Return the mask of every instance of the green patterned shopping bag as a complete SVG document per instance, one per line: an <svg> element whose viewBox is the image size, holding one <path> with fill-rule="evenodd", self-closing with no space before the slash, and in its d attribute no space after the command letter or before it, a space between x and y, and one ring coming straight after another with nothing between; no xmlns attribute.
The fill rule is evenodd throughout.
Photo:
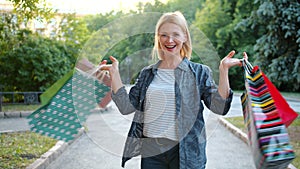
<svg viewBox="0 0 300 169"><path fill-rule="evenodd" d="M75 68L73 72L67 74L55 84L47 90L41 98L42 102L42 106L34 112L28 117L31 131L60 140L66 141L67 142L73 140L79 133L89 115L94 112L100 107L105 107L111 100L110 94L111 95L110 85L107 76L102 77L100 80L76 68Z"/></svg>

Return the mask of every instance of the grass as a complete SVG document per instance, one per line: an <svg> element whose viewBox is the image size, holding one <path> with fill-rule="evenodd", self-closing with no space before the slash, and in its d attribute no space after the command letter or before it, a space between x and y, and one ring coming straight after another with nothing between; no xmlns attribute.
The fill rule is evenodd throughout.
<svg viewBox="0 0 300 169"><path fill-rule="evenodd" d="M0 168L16 168L20 169L25 168L35 161L37 159L43 154L49 150L50 148L54 146L57 141L49 137L46 137L35 133L29 132L19 132L15 133L10 133L0 134Z"/></svg>
<svg viewBox="0 0 300 169"><path fill-rule="evenodd" d="M2 107L2 111L5 112L20 111L32 111L37 109L42 105L5 105Z"/></svg>
<svg viewBox="0 0 300 169"><path fill-rule="evenodd" d="M287 128L288 130L290 141L290 143L293 147L296 157L292 162L293 165L297 168L299 168L300 166L300 117L299 117ZM226 118L226 120L246 133L247 131L247 130L244 124L244 120L243 117L228 117L230 118Z"/></svg>

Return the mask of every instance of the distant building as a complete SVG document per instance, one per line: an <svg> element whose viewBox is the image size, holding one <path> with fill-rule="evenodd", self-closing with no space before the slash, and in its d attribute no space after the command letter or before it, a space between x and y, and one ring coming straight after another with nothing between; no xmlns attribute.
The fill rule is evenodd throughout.
<svg viewBox="0 0 300 169"><path fill-rule="evenodd" d="M50 21L46 22L47 21L43 21L37 18L35 20L31 21L29 21L26 25L24 24L20 26L24 28L26 27L33 31L45 36L52 37L50 36L54 36L55 32L53 31L58 27L60 22L61 22L63 14L67 14L68 12L66 12L64 13L57 13L54 18L50 19ZM0 14L3 13L10 13L13 11L14 7L12 2L8 1L0 1ZM81 17L85 15L80 14L82 15L77 15L75 16Z"/></svg>

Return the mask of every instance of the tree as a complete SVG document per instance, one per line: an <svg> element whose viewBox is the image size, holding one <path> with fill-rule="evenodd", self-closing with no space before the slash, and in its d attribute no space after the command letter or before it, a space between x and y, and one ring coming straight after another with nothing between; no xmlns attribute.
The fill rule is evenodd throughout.
<svg viewBox="0 0 300 169"><path fill-rule="evenodd" d="M14 15L15 13L18 18L19 22L20 23L24 22L25 24L29 21L33 19L37 19L38 18L42 20L45 19L47 20L53 17L54 12L52 8L48 7L46 0L7 0L13 3L14 9Z"/></svg>
<svg viewBox="0 0 300 169"><path fill-rule="evenodd" d="M82 48L86 42L91 36L91 34L87 27L87 23L82 19L77 17L75 13L71 14L63 14L63 16L60 21L59 26L56 30L55 29L53 35L52 39L57 40L64 42L65 48L66 46L68 51L74 58L78 57L80 53Z"/></svg>
<svg viewBox="0 0 300 169"><path fill-rule="evenodd" d="M99 62L101 58L108 59L108 56L113 55L120 61L120 65L126 67L128 70L128 64L131 64L130 71L122 71L126 76L125 78L126 82L132 81L138 71L144 66L152 62L151 57L151 53L154 43L154 32L156 23L161 15L165 12L175 11L178 10L183 12L189 22L192 22L196 9L201 6L199 1L195 0L184 2L176 0L170 1L166 4L161 3L161 2L157 0L153 3L144 3L140 2L138 5L138 11L130 11L129 13L115 12L111 12L104 15L100 14L93 16L89 16L85 18L88 23L88 27L93 34L84 47L82 57L86 57L94 63Z"/></svg>
<svg viewBox="0 0 300 169"><path fill-rule="evenodd" d="M205 2L205 0L191 0L187 1L177 0L169 0L167 4L167 12L180 11L183 13L188 23L191 24L195 19L195 15L196 11L202 9Z"/></svg>
<svg viewBox="0 0 300 169"><path fill-rule="evenodd" d="M250 58L248 59L253 60L253 47L257 39L262 32L258 29L249 29L246 24L241 22L245 19L249 17L252 10L256 9L256 7L251 1L243 0L234 0L230 1L226 0L212 0L210 1L206 1L203 5L203 9L199 9L196 13L196 18L193 24L199 29L204 32L215 48L216 49L220 59L224 57L228 53L232 50L236 51L238 55L235 57L242 57L241 53L245 51L249 54ZM243 77L241 69L237 67L230 69L229 76L230 81L232 89L243 89L244 87L242 76ZM240 79L235 77L241 77ZM216 60L211 62L216 62ZM219 68L215 66L216 69Z"/></svg>
<svg viewBox="0 0 300 169"><path fill-rule="evenodd" d="M210 1L206 1L205 5L204 5L203 9L197 11L196 14L196 19L193 24L196 26L205 33L205 34L211 41L214 45L214 46L218 46L218 40L216 34L217 30L220 28L224 27L233 21L229 13L223 8L222 3L220 0L212 0Z"/></svg>
<svg viewBox="0 0 300 169"><path fill-rule="evenodd" d="M0 26L0 45L1 49L0 56L0 85L3 86L5 91L43 91L51 85L74 67L76 60L81 48L90 34L85 24L73 14L67 15L64 17L59 30L53 34L52 39L42 36L27 29L22 28L23 24L37 17L41 19L46 18L51 16L48 10L40 8L40 2L45 2L42 0L38 0L22 1L14 0L15 11L24 11L19 16L15 12L9 13L1 13Z"/></svg>
<svg viewBox="0 0 300 169"><path fill-rule="evenodd" d="M73 68L76 60L73 56L69 54L65 48L63 43L59 41L55 41L39 36L32 34L28 31L24 31L18 35L18 42L19 42L10 47L14 50L7 51L6 54L0 57L0 80L5 87L6 85L6 90L11 91L43 91L49 87L57 80Z"/></svg>
<svg viewBox="0 0 300 169"><path fill-rule="evenodd" d="M124 13L121 11L118 12L112 11L111 12L104 14L89 15L83 17L83 21L87 24L87 29L88 27L89 32L93 33L97 31L103 27L107 24L111 22L116 19L121 17L124 16Z"/></svg>
<svg viewBox="0 0 300 169"><path fill-rule="evenodd" d="M266 30L260 38L258 38L254 47L255 53L254 55L256 62L261 68L277 86L280 90L291 91L300 91L300 28L299 24L300 8L300 4L295 0L288 1L286 0L281 1L261 0L254 1L259 5L257 10L252 12L251 16L244 22L250 25L252 29L256 29L259 27L264 26Z"/></svg>

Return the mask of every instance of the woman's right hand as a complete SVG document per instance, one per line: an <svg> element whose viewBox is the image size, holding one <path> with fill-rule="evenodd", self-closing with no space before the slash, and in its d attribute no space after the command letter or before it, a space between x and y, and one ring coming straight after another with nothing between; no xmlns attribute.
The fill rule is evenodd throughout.
<svg viewBox="0 0 300 169"><path fill-rule="evenodd" d="M112 60L112 64L107 64L107 60L103 60L100 64L100 70L104 70L108 71L111 79L111 84L112 90L115 94L123 85L119 72L119 63L117 59L115 57L111 56L110 57L111 62Z"/></svg>
<svg viewBox="0 0 300 169"><path fill-rule="evenodd" d="M110 56L110 60L112 61L112 64L107 64L107 60L103 60L99 65L100 65L100 70L105 70L109 72L111 78L112 78L116 75L119 74L119 63L117 59L112 56Z"/></svg>

